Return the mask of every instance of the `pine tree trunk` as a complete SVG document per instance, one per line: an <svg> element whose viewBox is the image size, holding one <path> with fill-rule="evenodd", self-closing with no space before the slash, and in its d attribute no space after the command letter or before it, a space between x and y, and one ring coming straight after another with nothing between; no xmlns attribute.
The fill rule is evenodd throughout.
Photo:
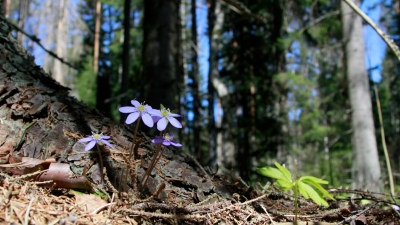
<svg viewBox="0 0 400 225"><path fill-rule="evenodd" d="M222 127L226 127L233 126L226 119L227 111L229 98L227 88L224 83L220 81L219 77L217 52L219 51L220 46L221 32L224 21L224 13L221 8L221 3L215 0L211 0L209 4L208 15L208 33L210 41L209 54L208 94L208 102L209 100L208 112L209 122L208 127L210 144L209 142L210 166L216 171L217 167L228 168L232 168L235 164L235 159L234 148L231 148L233 140L228 133L230 129L222 129ZM214 110L215 100L217 100L217 111ZM223 117L219 111L226 110ZM215 122L215 113L217 113L217 122Z"/></svg>
<svg viewBox="0 0 400 225"><path fill-rule="evenodd" d="M352 137L353 159L352 170L353 188L366 189L379 192L382 191L380 167L377 148L374 123L373 118L371 97L367 72L365 68L364 53L364 44L361 18L345 3L341 0L343 38L345 50L345 59L350 101L352 113L352 123L353 133ZM354 2L359 6L359 1L357 0Z"/></svg>
<svg viewBox="0 0 400 225"><path fill-rule="evenodd" d="M29 9L30 0L20 0L19 4L18 19L18 27L22 29L26 28L25 27L25 22L28 17ZM17 35L17 40L19 44L23 45L23 34L20 32L18 32Z"/></svg>
<svg viewBox="0 0 400 225"><path fill-rule="evenodd" d="M178 94L179 80L177 74L177 70L178 62L177 58L178 48L177 38L179 22L178 23L179 4L177 1L169 0L146 0L144 3L144 11L143 26L144 32L143 55L143 78L145 81L145 91L144 98L139 100L144 101L148 104L158 108L162 104L166 107L172 110L178 109L179 103Z"/></svg>
<svg viewBox="0 0 400 225"><path fill-rule="evenodd" d="M66 57L67 50L68 36L68 21L69 15L68 17L69 0L59 0L57 21L56 34L56 39L54 43L55 45L55 51L56 55L62 58ZM53 66L52 74L56 81L57 81L62 85L66 85L65 74L67 73L67 69L65 65L59 60L55 59Z"/></svg>
<svg viewBox="0 0 400 225"><path fill-rule="evenodd" d="M191 34L191 53L192 59L191 61L192 67L190 75L192 82L193 108L193 112L194 116L193 119L194 123L193 130L193 140L194 150L196 157L202 161L205 157L201 151L201 142L200 138L201 130L200 122L201 122L200 114L200 110L201 104L200 105L199 86L199 76L198 53L197 30L197 23L196 0L191 0L191 13L192 17Z"/></svg>
<svg viewBox="0 0 400 225"><path fill-rule="evenodd" d="M130 100L126 94L129 93L129 84L133 82L129 82L129 73L130 69L129 65L131 60L130 57L130 24L131 16L130 18L131 6L131 0L125 0L124 3L124 18L123 22L124 28L124 33L122 59L121 58L122 64L121 90L120 91L122 96L121 101L120 100L122 106L130 102Z"/></svg>

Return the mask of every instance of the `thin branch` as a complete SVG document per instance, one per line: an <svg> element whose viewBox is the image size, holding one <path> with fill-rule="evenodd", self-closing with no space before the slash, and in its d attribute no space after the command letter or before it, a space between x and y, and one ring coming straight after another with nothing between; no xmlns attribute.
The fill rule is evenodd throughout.
<svg viewBox="0 0 400 225"><path fill-rule="evenodd" d="M62 63L73 69L78 70L78 69L76 66L60 57L55 53L45 48L40 41L40 39L35 35L31 35L26 32L21 28L11 22L7 19L2 16L0 16L0 20L2 20L4 21L15 30L22 33L23 34L29 38L34 42L47 53L58 60Z"/></svg>
<svg viewBox="0 0 400 225"><path fill-rule="evenodd" d="M344 2L366 21L378 34L378 35L382 37L382 39L386 42L389 47L394 53L399 61L400 61L400 51L398 47L393 40L378 27L362 10L356 5L352 1L348 0L343 0Z"/></svg>
<svg viewBox="0 0 400 225"><path fill-rule="evenodd" d="M335 16L340 14L340 11L338 10L336 10L325 14L324 15L313 20L299 31L301 33L313 26L319 23L323 20L328 18L332 16Z"/></svg>
<svg viewBox="0 0 400 225"><path fill-rule="evenodd" d="M386 143L384 128L383 119L380 101L379 96L378 89L376 85L374 85L374 89L377 107L378 113L379 123L380 125L382 146L384 153L386 163L387 167L388 176L389 182L390 192L393 200L395 204L396 202L394 198L395 194L394 184L391 166L390 159Z"/></svg>
<svg viewBox="0 0 400 225"><path fill-rule="evenodd" d="M238 13L241 14L247 15L265 24L267 23L267 19L264 17L257 15L253 13L242 3L238 1L234 0L219 0L222 2L230 6L232 10L233 10Z"/></svg>

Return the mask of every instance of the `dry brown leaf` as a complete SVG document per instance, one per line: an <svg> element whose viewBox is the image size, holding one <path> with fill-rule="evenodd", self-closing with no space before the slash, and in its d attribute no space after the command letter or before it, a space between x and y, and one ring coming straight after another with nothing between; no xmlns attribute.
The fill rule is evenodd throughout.
<svg viewBox="0 0 400 225"><path fill-rule="evenodd" d="M77 206L81 208L88 213L91 213L97 209L107 204L107 202L100 197L101 196L90 194L75 194L75 201Z"/></svg>

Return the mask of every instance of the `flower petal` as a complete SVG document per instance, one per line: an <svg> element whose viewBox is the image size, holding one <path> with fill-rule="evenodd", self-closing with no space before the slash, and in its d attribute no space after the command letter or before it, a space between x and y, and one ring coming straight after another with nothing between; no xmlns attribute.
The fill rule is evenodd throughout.
<svg viewBox="0 0 400 225"><path fill-rule="evenodd" d="M165 140L161 143L165 146L168 146L172 143L169 141Z"/></svg>
<svg viewBox="0 0 400 225"><path fill-rule="evenodd" d="M169 116L176 117L181 117L181 115L173 113L169 113Z"/></svg>
<svg viewBox="0 0 400 225"><path fill-rule="evenodd" d="M159 136L157 136L150 142L155 143L157 143L158 144L163 142L164 140L165 139Z"/></svg>
<svg viewBox="0 0 400 225"><path fill-rule="evenodd" d="M131 100L131 104L135 106L135 107L139 107L141 104L136 100Z"/></svg>
<svg viewBox="0 0 400 225"><path fill-rule="evenodd" d="M152 118L154 123L156 123L163 117L156 115L158 116L153 115L151 116Z"/></svg>
<svg viewBox="0 0 400 225"><path fill-rule="evenodd" d="M90 150L94 147L97 142L94 140L90 141L87 145L86 144L85 151L89 151Z"/></svg>
<svg viewBox="0 0 400 225"><path fill-rule="evenodd" d="M152 109L147 112L149 113L153 116L162 117L162 114L160 110L156 109Z"/></svg>
<svg viewBox="0 0 400 225"><path fill-rule="evenodd" d="M90 137L83 138L77 141L80 142L88 142L93 140L93 137L89 136Z"/></svg>
<svg viewBox="0 0 400 225"><path fill-rule="evenodd" d="M110 136L101 136L101 139L110 139Z"/></svg>
<svg viewBox="0 0 400 225"><path fill-rule="evenodd" d="M125 107L120 107L119 110L121 113L132 113L137 111L138 110L134 107L128 106L123 106Z"/></svg>
<svg viewBox="0 0 400 225"><path fill-rule="evenodd" d="M176 147L182 147L182 144L172 141L171 140L171 144Z"/></svg>
<svg viewBox="0 0 400 225"><path fill-rule="evenodd" d="M161 131L165 130L168 123L167 119L164 117L160 119L157 123L157 128L160 132Z"/></svg>
<svg viewBox="0 0 400 225"><path fill-rule="evenodd" d="M113 147L112 144L111 145L108 141L104 140L101 140L101 142L108 146L112 148Z"/></svg>
<svg viewBox="0 0 400 225"><path fill-rule="evenodd" d="M126 124L130 124L136 121L138 118L140 114L140 112L135 112L130 114L129 114L126 120Z"/></svg>
<svg viewBox="0 0 400 225"><path fill-rule="evenodd" d="M177 128L182 128L182 124L176 119L173 117L168 117L168 119L172 126L176 127Z"/></svg>
<svg viewBox="0 0 400 225"><path fill-rule="evenodd" d="M147 113L143 113L141 119L142 117L142 120L146 126L151 127L155 126L154 125L154 122L151 116L149 116L151 115Z"/></svg>

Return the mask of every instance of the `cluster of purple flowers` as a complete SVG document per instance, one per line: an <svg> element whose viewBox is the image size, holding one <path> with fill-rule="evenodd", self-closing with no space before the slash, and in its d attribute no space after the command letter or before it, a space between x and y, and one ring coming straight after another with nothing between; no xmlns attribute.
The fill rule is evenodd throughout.
<svg viewBox="0 0 400 225"><path fill-rule="evenodd" d="M131 124L138 120L140 117L144 124L150 128L157 124L157 129L160 131L164 131L169 123L174 127L178 128L182 128L182 124L175 118L180 116L179 114L171 113L170 110L161 105L161 109L154 109L150 106L144 103L140 103L136 100L131 100L131 104L134 106L124 106L119 108L120 113L128 113L125 123L127 124ZM97 144L104 144L112 148L112 145L106 140L110 139L110 136L104 136L101 134L93 134L93 135L80 139L79 142L88 142L85 148L85 151L88 151L93 148ZM173 135L164 132L164 135L160 136L156 136L152 141L152 143L161 144L165 146L170 146L181 147L181 144L173 140Z"/></svg>

